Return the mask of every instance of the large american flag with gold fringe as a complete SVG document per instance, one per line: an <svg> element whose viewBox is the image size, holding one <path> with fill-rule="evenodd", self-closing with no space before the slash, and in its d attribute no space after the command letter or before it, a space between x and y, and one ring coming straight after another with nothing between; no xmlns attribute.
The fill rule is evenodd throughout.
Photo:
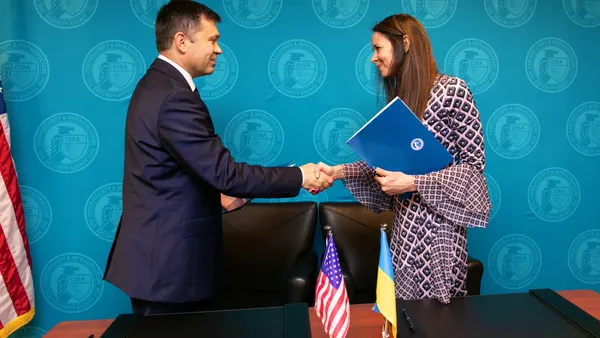
<svg viewBox="0 0 600 338"><path fill-rule="evenodd" d="M25 224L24 213L17 176L10 148L10 130L2 84L2 79L0 79L0 208L0 338L7 337L12 333L28 323L33 317L35 312L34 303L34 289L32 276L31 259L29 245L25 231Z"/></svg>

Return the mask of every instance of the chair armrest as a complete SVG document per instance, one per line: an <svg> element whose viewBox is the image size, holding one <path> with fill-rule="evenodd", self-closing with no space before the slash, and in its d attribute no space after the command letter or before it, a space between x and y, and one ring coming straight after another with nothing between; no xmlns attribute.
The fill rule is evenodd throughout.
<svg viewBox="0 0 600 338"><path fill-rule="evenodd" d="M473 257L469 256L467 266L468 266L467 277L467 291L469 295L480 295L481 285L483 275L484 271L484 267L481 261Z"/></svg>
<svg viewBox="0 0 600 338"><path fill-rule="evenodd" d="M317 254L311 250L300 255L296 261L292 274L288 280L288 303L308 303L311 307L311 301L310 292L314 290L314 286L316 281L317 267Z"/></svg>

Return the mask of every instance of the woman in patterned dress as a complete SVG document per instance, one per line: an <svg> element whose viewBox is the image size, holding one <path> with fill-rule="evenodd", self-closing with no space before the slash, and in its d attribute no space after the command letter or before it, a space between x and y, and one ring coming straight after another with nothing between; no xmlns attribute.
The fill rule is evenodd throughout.
<svg viewBox="0 0 600 338"><path fill-rule="evenodd" d="M395 273L396 298L405 299L433 298L447 304L453 296L466 296L467 252L466 227L487 227L491 208L486 182L483 174L485 165L484 142L480 117L470 90L462 79L438 73L428 37L422 25L414 18L405 14L397 14L385 19L373 27L372 44L374 52L371 60L378 68L388 102L398 95L454 157L453 163L442 170L423 175L407 175L401 172L393 172L378 168L374 170L363 161L333 166L319 163L316 170L322 171L335 179L343 179L345 185L358 201L374 212L393 211L392 237L390 245ZM401 199L400 195L406 192L414 192L408 199Z"/></svg>

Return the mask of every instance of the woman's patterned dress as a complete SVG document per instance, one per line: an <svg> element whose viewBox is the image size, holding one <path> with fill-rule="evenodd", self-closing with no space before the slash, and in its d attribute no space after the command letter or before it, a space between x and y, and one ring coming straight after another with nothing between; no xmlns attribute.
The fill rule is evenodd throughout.
<svg viewBox="0 0 600 338"><path fill-rule="evenodd" d="M393 223L390 248L394 265L395 275L396 297L403 299L435 298L444 303L449 303L451 297L466 295L467 253L466 227L487 227L491 207L484 173L485 161L483 133L479 114L470 91L462 79L439 74L431 91L423 122L427 127L454 157L453 163L445 169L425 175L414 175L417 192L405 200L383 193L379 185L374 179L374 171L363 161L343 165L346 186L357 200L374 212L393 211Z"/></svg>

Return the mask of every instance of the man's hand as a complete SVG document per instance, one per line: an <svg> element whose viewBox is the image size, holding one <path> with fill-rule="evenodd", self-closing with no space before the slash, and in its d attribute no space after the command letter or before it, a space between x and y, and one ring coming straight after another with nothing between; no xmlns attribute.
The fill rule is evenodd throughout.
<svg viewBox="0 0 600 338"><path fill-rule="evenodd" d="M227 211L229 211L233 210L242 206L246 203L246 199L228 196L223 194L221 194L221 204L223 208Z"/></svg>
<svg viewBox="0 0 600 338"><path fill-rule="evenodd" d="M307 190L313 194L320 192L330 187L333 183L333 178L328 175L324 173L319 173L316 169L316 165L313 163L309 163L301 166L304 174L304 182L302 187Z"/></svg>

